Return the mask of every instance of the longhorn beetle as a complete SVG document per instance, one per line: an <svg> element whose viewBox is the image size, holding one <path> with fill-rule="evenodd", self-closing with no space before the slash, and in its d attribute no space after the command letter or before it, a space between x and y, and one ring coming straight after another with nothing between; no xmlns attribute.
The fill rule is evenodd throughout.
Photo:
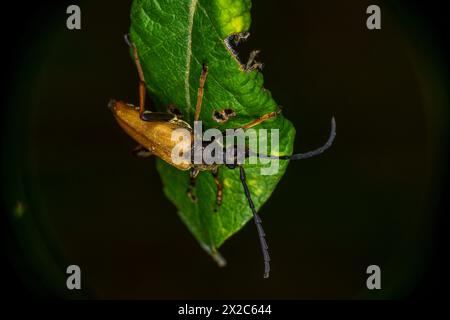
<svg viewBox="0 0 450 320"><path fill-rule="evenodd" d="M176 163L171 158L172 150L177 143L171 139L173 131L180 128L186 128L191 134L191 143L184 146L185 150L193 156L194 138L190 124L180 119L175 113L154 112L145 109L146 86L144 76L135 44L130 42L125 35L125 40L132 50L139 77L139 107L121 101L111 100L108 105L121 128L139 144L132 152L139 157L146 157L154 155L180 170L190 170L190 181L188 193L192 201L196 201L193 191L196 179L200 171L211 171L217 188L216 204L220 205L222 201L222 186L218 176L219 164L195 164L192 158L190 162ZM268 278L270 269L270 258L261 219L257 213L246 180L245 170L242 164L238 163L236 157L232 163L226 162L226 166L230 169L239 168L242 185L256 225L264 261L264 278ZM246 148L245 153L245 158L256 155L261 158L285 160L297 160L309 158L320 154L331 146L336 134L336 125L333 117L331 123L331 132L327 142L322 147L306 153L289 155L276 156L260 154L254 154ZM204 64L200 77L194 120L198 122L202 103L204 88L208 72L207 64ZM260 117L241 127L243 130L248 129L277 116L279 112L271 112ZM203 149L209 144L215 142L202 141Z"/></svg>

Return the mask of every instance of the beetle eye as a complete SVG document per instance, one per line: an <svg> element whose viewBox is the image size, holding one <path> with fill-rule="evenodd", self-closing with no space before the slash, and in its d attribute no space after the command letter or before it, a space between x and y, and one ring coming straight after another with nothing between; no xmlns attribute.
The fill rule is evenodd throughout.
<svg viewBox="0 0 450 320"><path fill-rule="evenodd" d="M116 108L116 101L113 99L111 99L108 104L108 108L113 112L115 112Z"/></svg>

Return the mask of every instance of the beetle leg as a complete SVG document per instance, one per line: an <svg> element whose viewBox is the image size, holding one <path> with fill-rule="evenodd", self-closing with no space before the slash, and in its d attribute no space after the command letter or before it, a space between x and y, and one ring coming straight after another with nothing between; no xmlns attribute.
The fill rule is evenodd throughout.
<svg viewBox="0 0 450 320"><path fill-rule="evenodd" d="M195 194L194 195L194 191L197 175L198 177L199 171L200 170L193 168L190 171L190 180L187 193L192 202L197 202L197 198Z"/></svg>
<svg viewBox="0 0 450 320"><path fill-rule="evenodd" d="M253 127L265 121L273 118L277 116L281 111L281 109L277 110L279 111L276 111L265 114L259 118L254 120L251 122L241 127L243 129L248 129Z"/></svg>
<svg viewBox="0 0 450 320"><path fill-rule="evenodd" d="M132 152L133 155L139 158L146 158L152 155L152 152L150 151L146 148L140 145L139 145L133 149Z"/></svg>
<svg viewBox="0 0 450 320"><path fill-rule="evenodd" d="M202 72L200 78L200 83L199 85L197 98L196 109L194 119L196 121L198 121L200 114L202 103L204 91L204 87L206 79L208 72L208 66L204 63L202 68Z"/></svg>
<svg viewBox="0 0 450 320"><path fill-rule="evenodd" d="M216 212L221 205L222 203L223 191L223 187L219 179L219 169L217 166L217 168L211 171L216 185L217 190L216 197L216 205L214 211Z"/></svg>

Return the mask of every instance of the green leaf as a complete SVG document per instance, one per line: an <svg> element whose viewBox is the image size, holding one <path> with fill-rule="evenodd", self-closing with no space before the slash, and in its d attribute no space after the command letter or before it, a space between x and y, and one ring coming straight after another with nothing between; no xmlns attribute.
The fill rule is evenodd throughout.
<svg viewBox="0 0 450 320"><path fill-rule="evenodd" d="M207 63L209 69L200 118L203 122L203 129L214 127L221 129L236 128L278 108L269 91L263 87L263 75L258 71L247 72L225 44L224 40L230 35L249 30L251 0L135 0L132 5L130 34L132 40L136 45L144 72L148 90L155 105L150 107L165 111L168 105L174 104L182 111L185 120L192 124L197 96L197 91L203 62ZM216 193L216 189L212 175L208 172L201 172L197 180L195 192L198 198L196 203L191 202L187 194L190 174L186 171L181 171L158 159L157 167L162 179L165 194L176 205L180 216L193 235L207 251L214 254L219 246L227 239L242 228L252 217L239 177L239 170L232 170L222 166L219 172L220 180L224 186L223 205L214 213ZM279 171L276 175L262 176L260 170L262 165L245 165L249 188L257 210L267 201L286 169L288 163L281 161ZM274 119L265 122L254 128L263 129L278 128L280 137L279 154L291 154L295 132L291 123L281 115ZM233 109L237 116L222 126L212 119L213 110Z"/></svg>

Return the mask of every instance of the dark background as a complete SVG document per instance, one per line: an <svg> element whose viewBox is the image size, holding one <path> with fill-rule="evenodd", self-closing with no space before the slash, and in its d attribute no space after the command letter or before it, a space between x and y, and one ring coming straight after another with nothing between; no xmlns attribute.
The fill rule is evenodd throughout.
<svg viewBox="0 0 450 320"><path fill-rule="evenodd" d="M292 299L413 298L438 297L443 286L443 219L448 192L448 123L446 37L447 21L442 1L379 1L383 14L383 30L372 32L365 28L365 10L371 2L318 1L313 3L294 1L262 1L253 3L251 37L241 50L243 58L251 48L261 48L266 86L297 129L295 150L305 151L323 143L328 133L330 116L336 115L338 127L337 142L330 152L317 159L292 164L271 198L261 211L271 250L273 272L270 279L262 280L260 255L254 226L250 225L226 242L221 251L228 261L227 268L219 269L201 249L178 217L174 206L165 198L153 160L138 161L129 154L134 143L118 128L106 107L109 97L137 102L137 77L122 36L129 28L129 2L88 1L79 3L82 11L82 31L68 31L65 26L65 8L73 3L16 5L4 19L5 89L2 125L4 230L5 285L11 297L164 298L257 298ZM83 290L76 293L65 290L65 267L75 263L82 268ZM382 269L382 291L369 291L365 288L366 266L377 263ZM23 216L12 215L18 200L26 206Z"/></svg>

